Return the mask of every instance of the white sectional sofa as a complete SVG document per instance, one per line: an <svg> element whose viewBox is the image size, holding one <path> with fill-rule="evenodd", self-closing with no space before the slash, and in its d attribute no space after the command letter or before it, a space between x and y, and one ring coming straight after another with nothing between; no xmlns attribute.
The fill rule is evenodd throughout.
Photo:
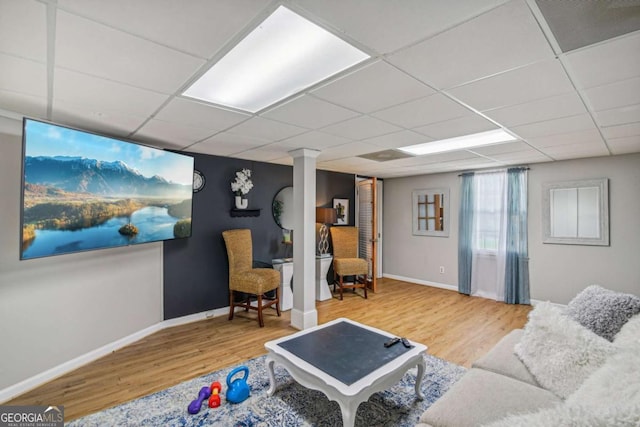
<svg viewBox="0 0 640 427"><path fill-rule="evenodd" d="M640 426L640 313L640 297L610 291L595 285L585 289L564 309L549 303L538 304L531 312L526 327L510 332L487 354L475 362L470 370L421 416L418 427L463 427L480 426L501 427L618 426L623 427Z"/></svg>

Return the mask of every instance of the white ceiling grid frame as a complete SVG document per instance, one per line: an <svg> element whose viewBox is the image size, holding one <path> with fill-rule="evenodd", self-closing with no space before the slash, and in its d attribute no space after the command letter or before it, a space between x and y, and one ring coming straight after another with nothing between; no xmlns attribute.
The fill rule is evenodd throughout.
<svg viewBox="0 0 640 427"><path fill-rule="evenodd" d="M356 111L367 114L436 93L436 91L418 80L384 61L376 61L334 80L309 92L317 97Z"/></svg>
<svg viewBox="0 0 640 427"><path fill-rule="evenodd" d="M162 46L123 32L66 12L58 10L56 28L56 66L67 68L102 78L168 94L173 94L204 64L204 60ZM109 56L108 52L118 52Z"/></svg>
<svg viewBox="0 0 640 427"><path fill-rule="evenodd" d="M540 27L550 44L556 54L559 61L562 65L568 78L584 104L587 108L589 105L587 99L584 93L576 82L576 74L574 70L567 59L567 54L563 53L551 30L534 0L526 0L528 5L536 19ZM608 145L598 126L596 119L589 109L588 107L589 116L600 133L603 143L606 148L607 154L612 154L611 150ZM594 47L592 46L587 46L572 52L584 51ZM550 154L554 159L560 159L559 157L555 157ZM607 44L608 41L602 42Z"/></svg>
<svg viewBox="0 0 640 427"><path fill-rule="evenodd" d="M218 51L218 46L225 46L237 33L239 28L244 28L259 17L261 11L270 4L272 0L190 0L185 2L172 0L57 0L58 8L84 17L138 37L199 58L208 59L214 56Z"/></svg>
<svg viewBox="0 0 640 427"><path fill-rule="evenodd" d="M509 2L413 46L389 56L388 60L431 86L442 90L454 87L525 65L552 58L553 52L544 38L540 35L538 27L523 0L513 0ZM432 62L457 64L456 67L444 69L429 66Z"/></svg>

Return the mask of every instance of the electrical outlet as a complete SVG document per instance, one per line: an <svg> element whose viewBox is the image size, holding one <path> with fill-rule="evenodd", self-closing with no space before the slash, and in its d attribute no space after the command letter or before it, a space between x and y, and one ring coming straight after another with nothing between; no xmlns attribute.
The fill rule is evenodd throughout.
<svg viewBox="0 0 640 427"><path fill-rule="evenodd" d="M444 274L445 272L445 268L444 266L440 266L439 269L440 274Z"/></svg>

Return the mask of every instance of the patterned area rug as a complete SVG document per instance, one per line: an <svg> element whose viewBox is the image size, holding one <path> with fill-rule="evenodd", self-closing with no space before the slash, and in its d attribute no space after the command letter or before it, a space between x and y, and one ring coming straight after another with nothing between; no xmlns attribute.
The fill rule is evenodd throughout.
<svg viewBox="0 0 640 427"><path fill-rule="evenodd" d="M320 426L333 427L343 425L339 406L320 392L308 389L296 383L284 368L276 364L274 369L278 387L272 397L267 396L269 381L265 365L265 355L245 362L249 370L248 382L251 390L251 396L242 403L236 404L227 403L224 396L226 389L226 377L235 366L187 381L162 391L70 422L66 426L224 426L245 427ZM425 399L421 401L416 398L414 386L417 369L413 368L407 372L398 384L385 391L376 393L359 406L355 424L360 427L383 426L414 426L422 413L465 373L465 368L425 354L426 367L422 388ZM223 386L221 407L210 409L205 401L199 414L191 415L186 411L189 403L196 398L201 387L208 386L214 381L219 381ZM241 373L233 378L242 377Z"/></svg>

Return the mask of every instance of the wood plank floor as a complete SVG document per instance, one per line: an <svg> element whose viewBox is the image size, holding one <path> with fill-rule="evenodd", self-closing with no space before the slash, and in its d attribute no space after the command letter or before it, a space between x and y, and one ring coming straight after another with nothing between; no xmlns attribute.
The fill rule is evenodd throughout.
<svg viewBox="0 0 640 427"><path fill-rule="evenodd" d="M65 421L70 420L158 391L192 378L265 354L264 342L296 332L290 325L290 314L286 312L279 318L270 309L265 316L265 328L258 328L255 312L238 312L231 323L224 316L165 329L110 354L5 403L11 405L65 405ZM384 278L378 282L378 293L369 293L369 300L346 292L343 302L335 299L317 303L319 324L341 317L346 317L428 345L430 354L467 367L511 330L524 326L530 306L510 305L480 298L463 296L455 292Z"/></svg>

